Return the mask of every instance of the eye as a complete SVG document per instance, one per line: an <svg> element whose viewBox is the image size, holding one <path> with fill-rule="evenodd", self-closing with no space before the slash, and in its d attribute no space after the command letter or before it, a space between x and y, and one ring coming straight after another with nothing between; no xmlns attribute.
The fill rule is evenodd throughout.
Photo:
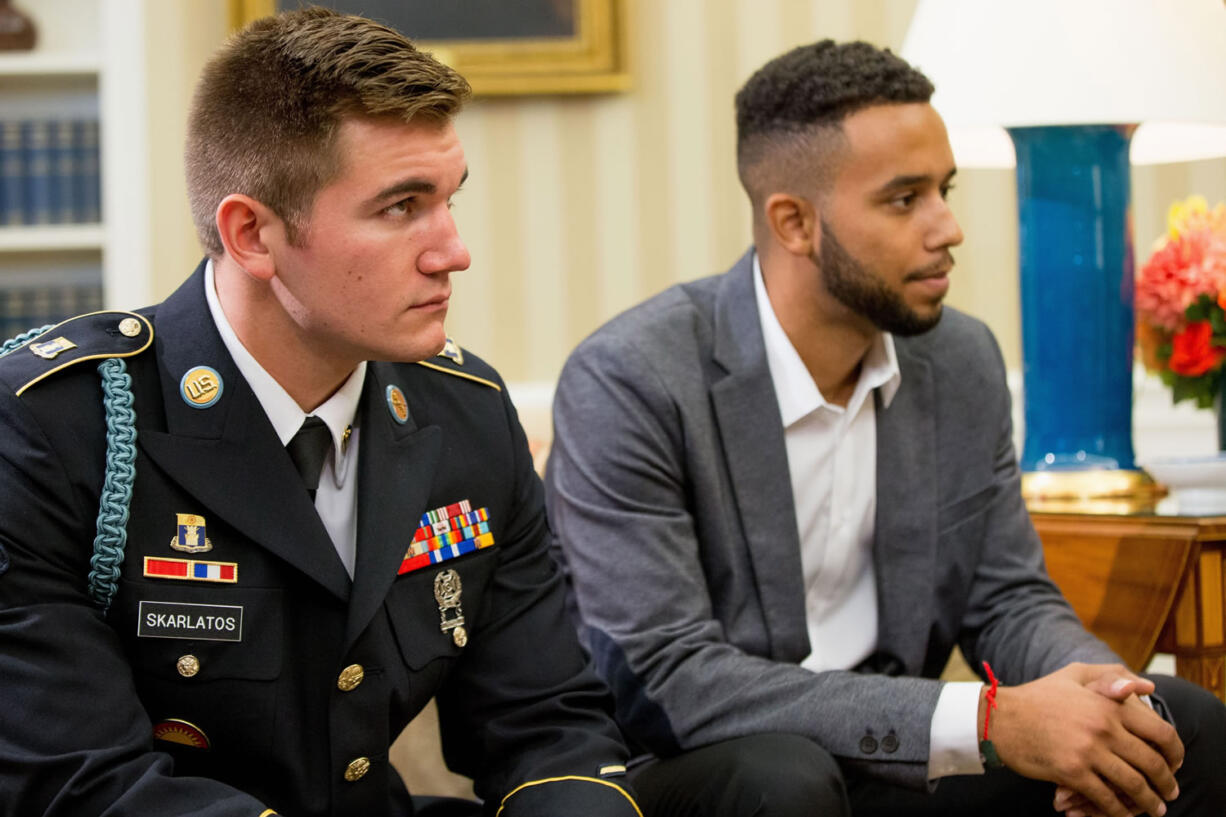
<svg viewBox="0 0 1226 817"><path fill-rule="evenodd" d="M415 202L415 197L411 196L400 200L384 208L381 213L391 216L402 216L410 213Z"/></svg>
<svg viewBox="0 0 1226 817"><path fill-rule="evenodd" d="M942 199L947 199L951 191L955 190L957 185L949 184L941 187L941 193Z"/></svg>
<svg viewBox="0 0 1226 817"><path fill-rule="evenodd" d="M894 208L902 210L909 209L915 202L917 198L917 194L913 191L909 191L898 194L889 200L889 204Z"/></svg>

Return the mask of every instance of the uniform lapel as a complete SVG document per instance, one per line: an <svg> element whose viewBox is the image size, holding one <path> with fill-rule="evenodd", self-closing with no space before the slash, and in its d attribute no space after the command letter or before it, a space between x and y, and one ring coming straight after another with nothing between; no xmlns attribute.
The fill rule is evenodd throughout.
<svg viewBox="0 0 1226 817"><path fill-rule="evenodd" d="M883 409L879 394L876 398L877 454L877 488L874 557L878 588L879 624L878 650L900 658L908 672L917 672L924 658L932 614L937 524L936 423L934 386L928 361L911 352L905 339L895 339L901 375L901 385L889 407Z"/></svg>
<svg viewBox="0 0 1226 817"><path fill-rule="evenodd" d="M387 407L385 394L388 387L394 385L409 393L408 384L397 382L395 366L372 362L368 367L360 413L359 497L356 565L346 638L349 643L360 634L384 600L407 550L421 515L425 510L441 448L441 432L438 426L417 427L411 414L404 425L395 421Z"/></svg>
<svg viewBox="0 0 1226 817"><path fill-rule="evenodd" d="M154 320L166 431L143 427L138 434L138 444L148 457L213 514L315 580L342 600L349 596L349 578L305 490L281 490L279 486L300 485L300 479L263 410L230 357L212 321L204 295L203 265L157 310ZM222 384L221 395L213 406L201 409L190 406L180 395L180 382L186 372L199 365L215 369Z"/></svg>
<svg viewBox="0 0 1226 817"><path fill-rule="evenodd" d="M771 642L772 659L797 662L810 652L806 623L800 547L781 419L767 363L752 280L752 253L746 254L724 278L715 303L714 361L728 373L712 385L711 398L757 587Z"/></svg>

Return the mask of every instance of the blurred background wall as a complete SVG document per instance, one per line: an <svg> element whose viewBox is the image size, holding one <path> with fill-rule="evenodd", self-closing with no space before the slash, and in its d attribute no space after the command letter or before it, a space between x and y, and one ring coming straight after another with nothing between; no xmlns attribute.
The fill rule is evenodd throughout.
<svg viewBox="0 0 1226 817"><path fill-rule="evenodd" d="M472 176L456 200L455 215L473 256L472 269L456 275L449 331L463 345L491 361L509 381L553 381L570 349L604 320L671 284L725 270L749 244L749 212L735 175L732 95L754 69L783 50L820 38L859 38L898 50L910 21L916 0L629 0L632 91L615 95L491 98L475 100L458 121ZM146 1L149 87L153 295L162 298L189 272L200 253L187 213L180 162L186 111L196 74L228 30L227 0ZM986 320L999 337L1011 370L1020 366L1015 189L1012 170L962 170L950 199L966 233L948 302ZM1166 209L1172 200L1200 192L1212 202L1226 198L1226 159L1134 169L1133 206L1138 255L1143 259L1164 226Z"/></svg>

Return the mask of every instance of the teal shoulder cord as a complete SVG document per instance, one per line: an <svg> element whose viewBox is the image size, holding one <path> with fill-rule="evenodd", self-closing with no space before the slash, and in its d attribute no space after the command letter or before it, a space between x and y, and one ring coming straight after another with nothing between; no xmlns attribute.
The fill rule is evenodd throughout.
<svg viewBox="0 0 1226 817"><path fill-rule="evenodd" d="M29 330L3 342L0 346L0 356L7 354L28 341L44 333L55 325L49 324L38 328Z"/></svg>
<svg viewBox="0 0 1226 817"><path fill-rule="evenodd" d="M126 546L129 509L135 477L136 433L130 375L126 371L126 362L120 358L111 358L103 361L97 368L101 375L106 427L106 469L100 499L89 581L89 594L104 612L108 610L115 593Z"/></svg>
<svg viewBox="0 0 1226 817"><path fill-rule="evenodd" d="M129 508L135 476L136 434L131 378L127 373L125 360L111 357L97 366L101 376L106 428L106 467L100 499L88 586L90 597L106 612L115 594L126 545ZM51 328L49 325L19 335L2 343L0 357Z"/></svg>

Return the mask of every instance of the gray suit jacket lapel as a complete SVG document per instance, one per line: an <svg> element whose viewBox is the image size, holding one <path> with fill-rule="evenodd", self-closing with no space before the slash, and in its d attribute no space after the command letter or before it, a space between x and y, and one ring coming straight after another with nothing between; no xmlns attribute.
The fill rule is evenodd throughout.
<svg viewBox="0 0 1226 817"><path fill-rule="evenodd" d="M902 383L889 408L882 408L879 392L876 398L877 454L877 487L874 560L877 575L879 618L878 651L898 657L910 675L919 672L929 639L926 630L933 618L933 601L938 493L936 466L936 404L929 362L911 352L905 340L895 339Z"/></svg>
<svg viewBox="0 0 1226 817"><path fill-rule="evenodd" d="M772 659L797 663L810 652L805 616L803 578L793 498L781 420L766 358L753 287L751 254L746 254L724 278L715 302L713 359L728 374L714 381L710 393L735 497L770 638Z"/></svg>

